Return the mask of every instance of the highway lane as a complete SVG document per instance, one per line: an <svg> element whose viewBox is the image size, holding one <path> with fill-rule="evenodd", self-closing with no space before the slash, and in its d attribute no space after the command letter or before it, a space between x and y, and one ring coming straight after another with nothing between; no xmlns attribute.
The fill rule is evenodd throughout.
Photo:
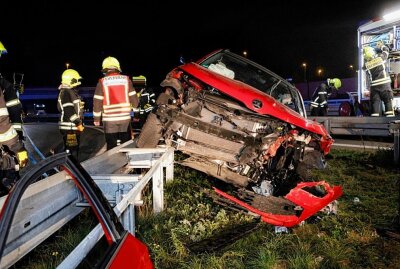
<svg viewBox="0 0 400 269"><path fill-rule="evenodd" d="M61 151L62 147L62 137L58 129L57 123L35 122L25 123L24 127L26 139L25 144L31 159L34 160L33 164L41 159L41 157L37 152L37 150L46 157ZM393 139L391 138L368 137L358 136L333 136L335 141L332 147L334 149L343 149L369 151L380 150L393 150ZM81 140L79 160L83 161L103 152L106 151L105 140L103 131L101 127L89 126L85 126L85 129L81 136Z"/></svg>
<svg viewBox="0 0 400 269"><path fill-rule="evenodd" d="M25 146L28 152L36 161L40 161L40 154L36 153L38 149L45 157L52 155L50 154L59 153L62 149L62 137L59 131L57 123L36 122L36 123L24 123ZM105 151L105 140L102 128L91 126L86 126L81 136L81 141L79 153L79 160L82 161L86 160L104 151Z"/></svg>

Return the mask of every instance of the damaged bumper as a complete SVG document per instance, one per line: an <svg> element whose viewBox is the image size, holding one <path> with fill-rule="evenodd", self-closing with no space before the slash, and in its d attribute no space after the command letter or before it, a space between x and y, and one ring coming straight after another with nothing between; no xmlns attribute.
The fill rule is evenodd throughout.
<svg viewBox="0 0 400 269"><path fill-rule="evenodd" d="M331 186L323 180L319 182L301 182L285 196L281 198L270 196L254 195L250 199L242 197L242 198L246 199L246 202L240 199L226 193L214 187L214 191L219 195L226 199L255 214L259 215L264 222L278 226L292 227L299 224L325 207L337 199L342 195L342 188L339 186Z"/></svg>

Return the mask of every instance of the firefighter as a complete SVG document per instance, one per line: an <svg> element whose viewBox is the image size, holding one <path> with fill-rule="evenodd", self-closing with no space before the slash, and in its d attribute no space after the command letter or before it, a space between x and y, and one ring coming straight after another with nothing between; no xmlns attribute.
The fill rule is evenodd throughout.
<svg viewBox="0 0 400 269"><path fill-rule="evenodd" d="M382 41L378 41L377 48L380 52L378 55L374 48L368 46L363 48L364 65L363 69L366 70L369 79L370 93L370 98L372 106L371 116L379 116L381 109L381 102L383 101L385 109L384 114L387 117L394 117L394 113L392 101L393 101L393 93L391 87L391 81L390 76L386 67L386 61L389 55L389 49Z"/></svg>
<svg viewBox="0 0 400 269"><path fill-rule="evenodd" d="M131 138L131 134L128 132L131 119L131 110L138 107L138 98L132 82L128 76L122 75L119 61L113 57L108 57L103 60L102 67L102 71L104 75L98 82L95 90L93 102L93 106L94 126L100 126L100 120L102 120L105 136L107 146L107 150L127 141Z"/></svg>
<svg viewBox="0 0 400 269"><path fill-rule="evenodd" d="M19 178L19 170L28 164L28 155L23 142L24 139L22 125L22 106L13 85L4 78L0 76L0 157L0 195L7 194L12 187ZM0 41L0 56L7 53L7 51L2 43Z"/></svg>
<svg viewBox="0 0 400 269"><path fill-rule="evenodd" d="M135 116L136 119L139 124L139 126L143 126L143 125L146 120L147 116L153 109L156 101L155 99L155 95L151 89L147 87L147 81L145 76L141 75L136 77L132 77L133 85L135 87L139 101L139 104L137 108L134 108Z"/></svg>
<svg viewBox="0 0 400 269"><path fill-rule="evenodd" d="M327 116L328 108L328 98L332 93L332 91L337 90L341 87L341 80L337 78L333 78L333 79L328 78L327 81L326 81L319 85L315 91L312 96L310 105L311 107L311 116Z"/></svg>
<svg viewBox="0 0 400 269"><path fill-rule="evenodd" d="M80 81L82 78L79 73L73 69L67 69L62 73L61 80L61 84L59 87L60 91L58 97L57 107L60 114L59 129L63 138L64 146L64 150L68 152L78 160L79 154L80 136L84 129L83 122L83 113L84 103L78 93L77 87L82 83Z"/></svg>

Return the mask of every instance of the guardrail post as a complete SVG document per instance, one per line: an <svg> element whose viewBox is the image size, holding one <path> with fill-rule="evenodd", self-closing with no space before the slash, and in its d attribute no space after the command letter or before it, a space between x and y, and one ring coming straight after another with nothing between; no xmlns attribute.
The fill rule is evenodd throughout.
<svg viewBox="0 0 400 269"><path fill-rule="evenodd" d="M124 212L125 217L127 220L128 224L127 226L123 226L133 235L135 235L135 229L136 231L135 222L135 212L134 205L132 204L130 204Z"/></svg>
<svg viewBox="0 0 400 269"><path fill-rule="evenodd" d="M400 144L400 130L398 129L394 130L393 129L394 139L394 162L397 166L399 164L399 160L400 148L399 150Z"/></svg>
<svg viewBox="0 0 400 269"><path fill-rule="evenodd" d="M152 178L153 196L153 207L154 213L158 213L162 211L163 210L164 198L163 191L164 187L163 176L163 167L160 165L154 173Z"/></svg>
<svg viewBox="0 0 400 269"><path fill-rule="evenodd" d="M330 119L327 119L323 121L324 128L326 129L329 134L331 134L330 123Z"/></svg>
<svg viewBox="0 0 400 269"><path fill-rule="evenodd" d="M400 161L400 120L396 120L391 122L390 121L389 130L392 135L393 133L394 145L394 163L397 165L399 165Z"/></svg>
<svg viewBox="0 0 400 269"><path fill-rule="evenodd" d="M134 211L134 207L131 203L127 208L122 214L121 217L121 221L126 230L127 230L133 235L135 235L135 224ZM116 194L116 202L117 204L122 200L123 196L123 190L118 190Z"/></svg>
<svg viewBox="0 0 400 269"><path fill-rule="evenodd" d="M166 181L172 181L174 176L174 150L172 149L168 149L165 154L168 154L166 168Z"/></svg>

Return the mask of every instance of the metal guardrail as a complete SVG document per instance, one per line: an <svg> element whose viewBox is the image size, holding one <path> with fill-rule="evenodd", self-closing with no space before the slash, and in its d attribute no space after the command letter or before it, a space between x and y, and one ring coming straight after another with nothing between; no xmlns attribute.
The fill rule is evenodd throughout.
<svg viewBox="0 0 400 269"><path fill-rule="evenodd" d="M155 213L161 212L164 206L163 193L164 180L173 180L173 172L174 152L172 148L138 149L132 147L132 140L124 144L86 161L82 164L98 185L107 199L111 204L127 230L134 234L135 229L134 206L140 205L142 189L152 180L153 208ZM75 185L64 172L60 172L32 184L28 189L22 199L13 222L5 251L1 261L0 268L8 268L71 220L83 210L85 202ZM99 224L57 268L75 268L101 237L103 232ZM145 175L133 174L126 174L133 168L150 168ZM0 209L3 204L6 197L1 197L0 202Z"/></svg>
<svg viewBox="0 0 400 269"><path fill-rule="evenodd" d="M149 182L152 178L153 202L153 209L155 213L161 212L163 209L164 167L166 170L165 177L167 182L168 181L173 179L173 167L174 151L172 148L164 149L135 149L123 148L122 151L127 153L129 160L128 166L137 168L142 166L149 167L140 163L144 160L152 167L123 198L114 208L114 210L118 216L125 214L124 222L123 223L125 228L134 234L135 229L134 222L134 205L140 202L140 195L142 190ZM67 269L76 268L93 247L103 234L100 224L98 224L81 242L57 268L58 269ZM154 153L163 153L158 160L154 160ZM153 158L141 158L138 156L150 156L153 155Z"/></svg>
<svg viewBox="0 0 400 269"><path fill-rule="evenodd" d="M390 131L390 124L396 120L400 120L400 116L392 117L329 117L314 117L310 116L308 119L316 121L324 125L327 131L332 135L351 135L374 136L387 137L393 135Z"/></svg>
<svg viewBox="0 0 400 269"><path fill-rule="evenodd" d="M76 207L76 203L81 200L80 193L76 188L74 183L65 179L66 177L64 173L60 173L49 177L33 184L25 191L13 221L5 250L1 261L0 268L8 268L46 239L74 217L83 209ZM0 207L3 206L6 196L0 199Z"/></svg>
<svg viewBox="0 0 400 269"><path fill-rule="evenodd" d="M308 117L308 119L316 121L324 125L325 129L332 135L366 136L385 137L393 137L394 163L399 165L400 161L400 116L392 117L331 117Z"/></svg>
<svg viewBox="0 0 400 269"><path fill-rule="evenodd" d="M394 139L394 163L398 165L400 164L400 120L395 120L397 121L393 121L390 125L390 131L393 135Z"/></svg>

